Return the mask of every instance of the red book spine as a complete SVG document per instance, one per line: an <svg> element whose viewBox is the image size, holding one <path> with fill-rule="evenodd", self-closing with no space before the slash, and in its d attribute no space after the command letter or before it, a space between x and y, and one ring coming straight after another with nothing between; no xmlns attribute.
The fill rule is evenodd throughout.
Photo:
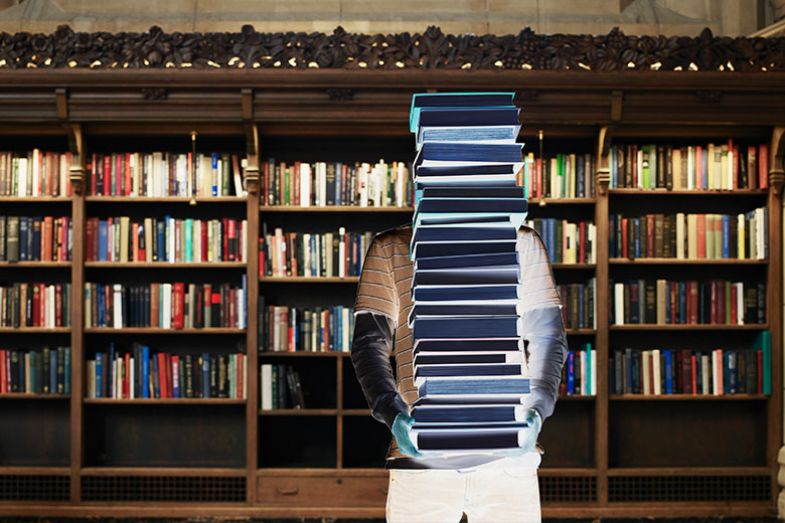
<svg viewBox="0 0 785 523"><path fill-rule="evenodd" d="M701 189L705 187L705 174L703 168L703 147L699 145L695 149L695 156L696 178L696 188Z"/></svg>
<svg viewBox="0 0 785 523"><path fill-rule="evenodd" d="M165 354L161 352L156 354L158 361L158 374L159 396L161 398L167 397L166 378L167 375L166 370L166 361Z"/></svg>
<svg viewBox="0 0 785 523"><path fill-rule="evenodd" d="M233 219L227 220L228 228L228 242L232 249L228 249L228 258L224 258L230 261L235 261L239 259L238 252L239 250L237 234L237 221Z"/></svg>
<svg viewBox="0 0 785 523"><path fill-rule="evenodd" d="M125 172L124 195L130 195L132 187L132 176L130 162L131 164L131 153L125 153Z"/></svg>
<svg viewBox="0 0 785 523"><path fill-rule="evenodd" d="M208 234L209 224L207 220L202 220L200 232L201 236L201 261L208 261L208 253L209 249L208 242Z"/></svg>
<svg viewBox="0 0 785 523"><path fill-rule="evenodd" d="M6 351L0 348L0 393L6 393L7 391L6 375L5 366Z"/></svg>
<svg viewBox="0 0 785 523"><path fill-rule="evenodd" d="M698 394L697 385L697 357L693 354L691 357L691 385L693 394Z"/></svg>
<svg viewBox="0 0 785 523"><path fill-rule="evenodd" d="M211 295L211 302L213 306L212 322L212 326L223 327L225 326L222 320L223 320L224 316L221 312L221 294L218 292L213 292ZM217 311L219 314L215 315Z"/></svg>
<svg viewBox="0 0 785 523"><path fill-rule="evenodd" d="M717 293L717 289L714 281L709 282L711 303L710 306L710 323L717 323L717 316L718 318L717 310L718 306L717 305L718 298Z"/></svg>
<svg viewBox="0 0 785 523"><path fill-rule="evenodd" d="M579 224L579 263L587 263L586 254L586 245L587 241L586 236L586 222L582 220Z"/></svg>
<svg viewBox="0 0 785 523"><path fill-rule="evenodd" d="M63 315L64 304L63 303L63 294L62 290L63 288L62 284L57 283L59 284L55 284L55 326L64 326ZM42 311L42 318L44 317Z"/></svg>
<svg viewBox="0 0 785 523"><path fill-rule="evenodd" d="M265 241L263 237L259 237L259 251L258 255L259 269L259 276L264 278L265 274L265 264L264 243Z"/></svg>
<svg viewBox="0 0 785 523"><path fill-rule="evenodd" d="M103 156L103 195L113 195L111 191L111 155L108 154Z"/></svg>
<svg viewBox="0 0 785 523"><path fill-rule="evenodd" d="M32 296L32 326L41 326L42 322L41 311L41 300L42 302L41 293L44 291L45 287L43 284L33 284L32 289L33 289Z"/></svg>
<svg viewBox="0 0 785 523"><path fill-rule="evenodd" d="M738 306L737 308L738 293L737 286L731 283L730 288L730 324L738 324Z"/></svg>
<svg viewBox="0 0 785 523"><path fill-rule="evenodd" d="M140 261L139 250L139 223L132 223L130 232L131 236L131 252L130 261Z"/></svg>
<svg viewBox="0 0 785 523"><path fill-rule="evenodd" d="M763 368L762 351L758 350L756 353L756 359L757 381L757 393L763 393Z"/></svg>
<svg viewBox="0 0 785 523"><path fill-rule="evenodd" d="M765 144L760 144L759 147L757 159L758 159L758 164L759 186L762 189L768 188L768 146Z"/></svg>
<svg viewBox="0 0 785 523"><path fill-rule="evenodd" d="M221 243L221 260L227 260L228 258L229 244L229 240L227 232L228 232L228 224L227 226L228 219L224 218L222 226Z"/></svg>
<svg viewBox="0 0 785 523"><path fill-rule="evenodd" d="M538 158L536 161L537 190L537 198L540 199L542 198L543 178L543 162L542 158Z"/></svg>
<svg viewBox="0 0 785 523"><path fill-rule="evenodd" d="M185 284L181 282L177 282L173 284L172 325L174 329L184 329L184 314Z"/></svg>
<svg viewBox="0 0 785 523"><path fill-rule="evenodd" d="M172 354L165 354L166 384L167 393L167 397L171 398L174 397L173 390L173 358Z"/></svg>

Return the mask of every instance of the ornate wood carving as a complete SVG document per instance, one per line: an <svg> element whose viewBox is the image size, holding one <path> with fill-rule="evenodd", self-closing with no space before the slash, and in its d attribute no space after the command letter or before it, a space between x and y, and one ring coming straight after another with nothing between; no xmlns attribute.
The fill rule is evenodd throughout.
<svg viewBox="0 0 785 523"><path fill-rule="evenodd" d="M711 71L785 71L785 38L715 37L707 27L698 37L676 36L628 36L616 27L606 35L536 34L527 27L516 34L500 35L446 34L433 25L421 33L373 34L348 33L340 26L331 33L260 33L247 24L237 33L166 33L157 25L142 33L75 32L65 24L51 34L31 33L0 33L0 68L240 68L424 69L503 70L518 69L596 71L692 70Z"/></svg>
<svg viewBox="0 0 785 523"><path fill-rule="evenodd" d="M610 177L610 163L609 152L611 141L613 126L602 126L599 130L597 145L597 157L596 186L598 194L603 195L607 193L609 187Z"/></svg>
<svg viewBox="0 0 785 523"><path fill-rule="evenodd" d="M770 148L770 159L769 163L770 167L769 174L769 185L773 190L775 194L781 194L785 180L785 127L775 127L773 130Z"/></svg>

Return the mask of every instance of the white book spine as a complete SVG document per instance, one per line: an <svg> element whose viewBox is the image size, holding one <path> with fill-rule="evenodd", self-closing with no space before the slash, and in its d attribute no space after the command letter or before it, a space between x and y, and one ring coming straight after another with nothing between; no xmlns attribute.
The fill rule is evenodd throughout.
<svg viewBox="0 0 785 523"><path fill-rule="evenodd" d="M123 326L122 315L123 311L122 306L122 292L123 286L120 284L113 284L113 328L122 328Z"/></svg>
<svg viewBox="0 0 785 523"><path fill-rule="evenodd" d="M643 394L648 395L652 394L652 386L650 374L651 366L651 350L644 350L641 352L642 368L643 379L642 388Z"/></svg>
<svg viewBox="0 0 785 523"><path fill-rule="evenodd" d="M710 377L712 373L710 371L710 357L706 354L701 354L701 365L702 383L701 385L703 394L711 394L710 383Z"/></svg>
<svg viewBox="0 0 785 523"><path fill-rule="evenodd" d="M654 349L652 352L653 374L654 381L653 386L653 394L658 395L662 394L661 385L661 355L659 349Z"/></svg>
<svg viewBox="0 0 785 523"><path fill-rule="evenodd" d="M261 391L261 410L272 410L272 364L262 364L260 373Z"/></svg>
<svg viewBox="0 0 785 523"><path fill-rule="evenodd" d="M624 283L614 283L614 325L624 325Z"/></svg>
<svg viewBox="0 0 785 523"><path fill-rule="evenodd" d="M677 259L684 259L685 257L684 245L685 221L685 213L677 213L676 218L676 255Z"/></svg>
<svg viewBox="0 0 785 523"><path fill-rule="evenodd" d="M593 348L589 353L590 357L591 379L591 386L590 395L597 395L597 351Z"/></svg>

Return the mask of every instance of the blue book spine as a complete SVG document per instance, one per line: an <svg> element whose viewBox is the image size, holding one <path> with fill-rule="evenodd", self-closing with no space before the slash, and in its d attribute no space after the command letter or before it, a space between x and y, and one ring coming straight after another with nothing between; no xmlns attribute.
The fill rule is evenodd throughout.
<svg viewBox="0 0 785 523"><path fill-rule="evenodd" d="M336 173L335 176L335 203L337 207L343 205L342 190L342 162L337 162L335 166Z"/></svg>
<svg viewBox="0 0 785 523"><path fill-rule="evenodd" d="M202 367L202 397L207 398L211 397L210 394L210 357L209 353L204 353L202 358L203 362Z"/></svg>
<svg viewBox="0 0 785 523"><path fill-rule="evenodd" d="M641 258L641 251L640 238L639 234L633 234L633 254L635 258ZM632 219L633 226L632 230L636 232L640 231L641 221L638 217Z"/></svg>
<svg viewBox="0 0 785 523"><path fill-rule="evenodd" d="M618 175L617 152L617 147L613 145L610 149L611 174L610 187L613 188L618 188Z"/></svg>
<svg viewBox="0 0 785 523"><path fill-rule="evenodd" d="M738 376L737 355L736 351L729 351L728 356L728 369L729 383L728 388L726 392L732 394L737 393L738 383Z"/></svg>
<svg viewBox="0 0 785 523"><path fill-rule="evenodd" d="M665 394L673 394L673 366L672 351L668 349L664 351L665 367Z"/></svg>
<svg viewBox="0 0 785 523"><path fill-rule="evenodd" d="M149 363L150 353L149 346L142 346L142 383L141 398L149 398Z"/></svg>
<svg viewBox="0 0 785 523"><path fill-rule="evenodd" d="M69 395L71 392L71 352L70 347L64 347L64 394Z"/></svg>
<svg viewBox="0 0 785 523"><path fill-rule="evenodd" d="M625 361L626 377L626 381L624 389L624 393L629 393L633 392L633 376L632 353L632 349L627 348L629 349L625 349Z"/></svg>
<svg viewBox="0 0 785 523"><path fill-rule="evenodd" d="M708 148L704 148L702 156L702 170L703 174L702 181L702 189L708 189Z"/></svg>
<svg viewBox="0 0 785 523"><path fill-rule="evenodd" d="M94 379L95 387L95 397L100 398L104 397L103 389L104 385L103 380L104 354L102 353L96 353L95 360L95 375Z"/></svg>
<svg viewBox="0 0 785 523"><path fill-rule="evenodd" d="M149 371L152 373L153 381L152 379L153 385L152 389L153 398L160 398L159 379L158 358L154 356L152 359L152 367Z"/></svg>
<svg viewBox="0 0 785 523"><path fill-rule="evenodd" d="M570 395L574 394L574 390L575 386L574 381L574 351L569 351L567 359L567 393Z"/></svg>
<svg viewBox="0 0 785 523"><path fill-rule="evenodd" d="M730 392L730 351L725 350L722 354L723 358L722 373L723 371L723 389L721 393L726 394Z"/></svg>
<svg viewBox="0 0 785 523"><path fill-rule="evenodd" d="M730 215L722 215L722 258L730 258Z"/></svg>
<svg viewBox="0 0 785 523"><path fill-rule="evenodd" d="M49 388L50 392L55 392L59 390L58 383L57 368L57 364L58 352L63 352L64 354L64 349L61 347L56 350L49 351L49 381L50 385ZM64 358L63 360L64 364L65 362Z"/></svg>
<svg viewBox="0 0 785 523"><path fill-rule="evenodd" d="M212 187L211 192L212 196L218 196L218 185L220 181L219 176L220 178L221 174L218 170L218 165L219 155L216 153L212 153L211 158L211 165L212 173L211 171L212 179Z"/></svg>
<svg viewBox="0 0 785 523"><path fill-rule="evenodd" d="M108 222L105 220L100 220L98 224L98 261L108 261Z"/></svg>
<svg viewBox="0 0 785 523"><path fill-rule="evenodd" d="M586 363L584 374L585 384L586 384L585 389L587 394L590 395L592 394L592 381L591 352L591 344L589 343L584 344L586 355L585 357Z"/></svg>
<svg viewBox="0 0 785 523"><path fill-rule="evenodd" d="M156 226L156 242L153 259L159 261L167 261L166 256L167 251L166 248L166 222L169 217L167 216L162 220L157 221Z"/></svg>

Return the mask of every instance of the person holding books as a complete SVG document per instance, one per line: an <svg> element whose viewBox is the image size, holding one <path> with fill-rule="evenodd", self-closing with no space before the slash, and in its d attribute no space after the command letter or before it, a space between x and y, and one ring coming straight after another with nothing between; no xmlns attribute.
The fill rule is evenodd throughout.
<svg viewBox="0 0 785 523"><path fill-rule="evenodd" d="M410 255L412 226L404 226L378 234L371 243L362 268L355 306L355 326L351 356L356 373L374 418L386 424L394 436L387 459L390 476L386 512L388 522L458 522L465 513L469 523L534 522L541 520L537 472L543 450L536 441L542 424L554 411L563 366L568 352L559 299L546 249L540 237L533 228L523 225L518 230L515 248L520 262L519 288L521 292L516 309L520 313L524 364L531 385L520 411L526 426L516 448L500 452L456 455L427 455L419 451L413 441L411 408L418 398L413 369L414 352L413 333L408 324L408 317L413 306L412 293L413 264ZM395 356L396 374L392 368L390 356Z"/></svg>

